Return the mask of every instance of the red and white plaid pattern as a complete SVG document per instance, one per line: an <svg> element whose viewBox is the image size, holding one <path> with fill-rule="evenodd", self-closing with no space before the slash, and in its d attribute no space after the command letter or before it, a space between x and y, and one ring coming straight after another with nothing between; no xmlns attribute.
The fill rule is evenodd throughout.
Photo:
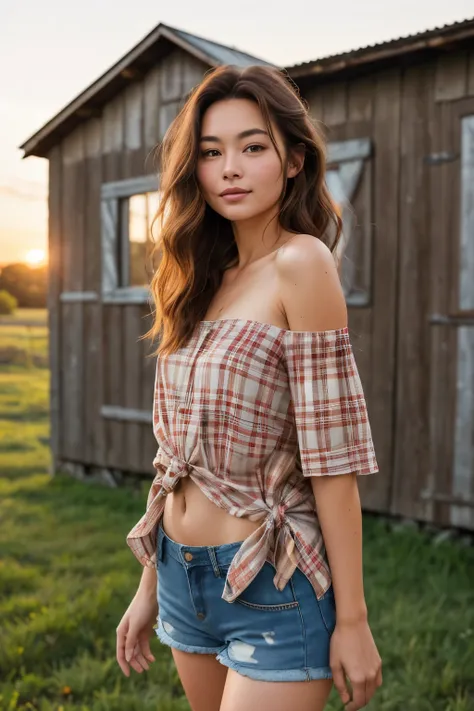
<svg viewBox="0 0 474 711"><path fill-rule="evenodd" d="M274 586L282 590L297 566L306 574L319 599L332 583L309 476L351 474L363 475L378 472L364 396L347 328L317 332L288 330L251 320L229 318L199 322L187 345L174 353L157 357L153 415L153 428L159 447L153 463L157 471L149 492L145 513L127 536L127 543L142 565L156 567L157 526L163 511L166 496L183 476L190 476L212 502L237 517L244 516L262 524L243 542L229 569L222 598L232 603L254 578L267 560L275 566Z"/></svg>

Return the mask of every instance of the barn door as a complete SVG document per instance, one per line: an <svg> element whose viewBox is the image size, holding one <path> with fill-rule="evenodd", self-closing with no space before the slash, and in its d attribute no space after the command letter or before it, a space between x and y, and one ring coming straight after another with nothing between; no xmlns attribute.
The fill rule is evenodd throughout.
<svg viewBox="0 0 474 711"><path fill-rule="evenodd" d="M422 495L430 510L430 518L445 524L474 529L474 98L440 104L437 126L439 151L427 157L431 163L431 203L433 224L432 309L430 316L431 350L431 414L430 431L431 453L431 473L429 485Z"/></svg>

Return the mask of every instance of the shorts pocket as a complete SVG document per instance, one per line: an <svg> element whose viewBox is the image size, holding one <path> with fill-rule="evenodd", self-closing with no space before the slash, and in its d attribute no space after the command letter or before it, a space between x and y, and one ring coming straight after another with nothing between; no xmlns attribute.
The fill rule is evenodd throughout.
<svg viewBox="0 0 474 711"><path fill-rule="evenodd" d="M318 605L323 623L330 636L333 632L336 624L336 611L335 598L332 584L324 595L318 601Z"/></svg>
<svg viewBox="0 0 474 711"><path fill-rule="evenodd" d="M247 587L234 601L248 608L266 612L275 612L297 608L300 606L295 596L293 588L289 582L282 591L278 590L275 586L273 580L276 573L274 566L267 561L254 579Z"/></svg>
<svg viewBox="0 0 474 711"><path fill-rule="evenodd" d="M234 601L246 607L261 611L273 612L277 612L290 609L296 608L300 605L297 601L289 603L275 604L263 604L252 603L247 601L243 599L242 600L240 596Z"/></svg>

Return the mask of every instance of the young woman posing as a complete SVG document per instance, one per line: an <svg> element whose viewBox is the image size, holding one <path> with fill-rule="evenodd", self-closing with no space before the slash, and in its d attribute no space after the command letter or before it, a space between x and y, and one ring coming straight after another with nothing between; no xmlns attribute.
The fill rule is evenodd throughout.
<svg viewBox="0 0 474 711"><path fill-rule="evenodd" d="M382 682L381 661L370 630L363 586L361 509L356 476L378 472L363 393L348 334L346 307L333 254L342 226L326 188L324 144L293 84L281 71L272 68L223 66L204 76L167 132L160 151L162 199L158 213L160 262L152 282L157 318L148 336L161 336L157 354L153 427L159 446L154 463L157 473L149 492L146 513L128 534L127 543L144 567L138 590L117 628L117 660L125 675L146 670L153 659L148 642L155 628L159 639L170 647L192 711L260 711L263 705L275 711L323 711L333 683L348 711L364 707Z"/></svg>

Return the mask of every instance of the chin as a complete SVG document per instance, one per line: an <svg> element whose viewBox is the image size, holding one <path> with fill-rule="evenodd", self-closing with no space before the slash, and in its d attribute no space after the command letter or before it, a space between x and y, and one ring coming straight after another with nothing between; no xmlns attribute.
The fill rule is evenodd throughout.
<svg viewBox="0 0 474 711"><path fill-rule="evenodd" d="M253 218L262 212L263 210L253 209L248 206L236 204L237 205L230 205L222 207L222 205L219 206L219 209L213 208L222 217L231 221L240 220L245 220Z"/></svg>
<svg viewBox="0 0 474 711"><path fill-rule="evenodd" d="M252 218L258 215L260 211L245 210L235 208L231 209L219 212L225 218L232 221L239 220L247 220Z"/></svg>

